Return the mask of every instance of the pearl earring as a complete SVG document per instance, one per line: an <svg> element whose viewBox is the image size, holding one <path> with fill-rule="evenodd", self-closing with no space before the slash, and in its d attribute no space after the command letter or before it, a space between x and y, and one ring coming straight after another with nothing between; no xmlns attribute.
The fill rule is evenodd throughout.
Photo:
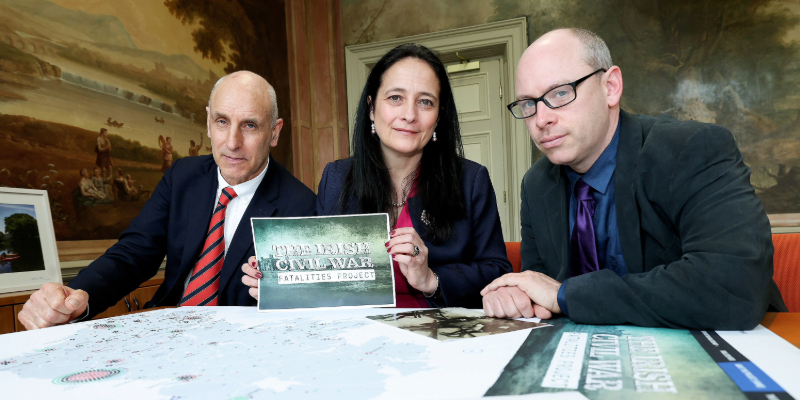
<svg viewBox="0 0 800 400"><path fill-rule="evenodd" d="M371 123L371 132L373 135L376 134L376 131L374 123L375 122Z"/></svg>
<svg viewBox="0 0 800 400"><path fill-rule="evenodd" d="M435 130L433 133L432 139L435 143L437 140L437 138Z"/></svg>

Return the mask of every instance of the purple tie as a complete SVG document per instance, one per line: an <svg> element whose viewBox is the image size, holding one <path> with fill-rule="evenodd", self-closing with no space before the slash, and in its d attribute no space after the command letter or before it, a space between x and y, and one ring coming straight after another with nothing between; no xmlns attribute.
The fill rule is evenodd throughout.
<svg viewBox="0 0 800 400"><path fill-rule="evenodd" d="M591 192L591 187L581 179L576 182L574 192L576 199L578 202L577 211L571 239L571 255L570 260L571 276L576 276L599 270L593 222L593 218L595 211L595 201Z"/></svg>

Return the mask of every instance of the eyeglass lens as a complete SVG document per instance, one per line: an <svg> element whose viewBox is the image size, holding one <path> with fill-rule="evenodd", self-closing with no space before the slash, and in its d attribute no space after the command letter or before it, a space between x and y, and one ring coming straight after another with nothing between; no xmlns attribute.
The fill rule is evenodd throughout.
<svg viewBox="0 0 800 400"><path fill-rule="evenodd" d="M551 108L556 108L561 107L573 101L576 97L576 93L574 88L571 84L567 84L555 88L547 92L543 97L543 99L547 106ZM510 109L517 118L526 118L535 114L537 110L536 100L528 99L517 103Z"/></svg>

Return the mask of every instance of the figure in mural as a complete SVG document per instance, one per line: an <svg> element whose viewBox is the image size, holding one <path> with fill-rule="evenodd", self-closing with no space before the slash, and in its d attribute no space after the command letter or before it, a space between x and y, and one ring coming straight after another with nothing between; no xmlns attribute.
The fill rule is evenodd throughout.
<svg viewBox="0 0 800 400"><path fill-rule="evenodd" d="M171 165L173 160L173 150L172 141L171 137L166 137L166 139L160 134L158 139L160 151L160 155L163 162L162 161L161 173L165 172Z"/></svg>
<svg viewBox="0 0 800 400"><path fill-rule="evenodd" d="M110 117L109 116L105 124L112 127L121 128L123 127L124 123L119 123L118 121L114 120Z"/></svg>
<svg viewBox="0 0 800 400"><path fill-rule="evenodd" d="M138 190L130 184L130 175L125 176L121 168L116 168L116 175L114 181L114 187L115 197L119 200L125 202L134 202L139 200Z"/></svg>
<svg viewBox="0 0 800 400"><path fill-rule="evenodd" d="M126 174L126 189L131 198L136 198L134 199L138 200L139 190L141 188L141 184L138 189L136 186L136 181L132 178L130 174Z"/></svg>
<svg viewBox="0 0 800 400"><path fill-rule="evenodd" d="M104 193L107 198L110 198L111 193L110 192L110 184L109 186L110 177L103 176L102 171L99 167L94 167L94 174L91 178L92 182L97 189Z"/></svg>
<svg viewBox="0 0 800 400"><path fill-rule="evenodd" d="M96 154L96 164L103 172L104 177L111 178L113 163L110 156L111 146L110 140L108 138L108 132L106 128L101 128L96 140L96 145L95 150Z"/></svg>
<svg viewBox="0 0 800 400"><path fill-rule="evenodd" d="M102 190L97 189L93 183L88 171L88 169L84 168L80 171L81 178L78 186L76 189L77 196L73 196L76 201L76 205L91 206L98 204L106 204L110 202L110 200Z"/></svg>
<svg viewBox="0 0 800 400"><path fill-rule="evenodd" d="M194 140L190 140L189 156L199 156L199 153L203 146L204 133L200 134L201 141L199 145L195 145L195 141Z"/></svg>

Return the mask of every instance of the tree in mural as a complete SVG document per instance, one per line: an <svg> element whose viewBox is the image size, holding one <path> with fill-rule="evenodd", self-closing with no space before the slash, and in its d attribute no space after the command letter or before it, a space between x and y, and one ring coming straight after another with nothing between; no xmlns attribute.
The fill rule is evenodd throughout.
<svg viewBox="0 0 800 400"><path fill-rule="evenodd" d="M753 173L751 180L769 213L797 212L800 199L800 101L800 44L787 40L787 35L800 24L800 20L784 8L793 0L613 0L602 2L583 0L567 0L556 3L539 0L524 6L529 13L529 35L532 40L548 30L566 26L582 27L597 32L609 45L615 63L622 68L625 85L622 106L627 111L656 115L667 112L678 118L714 123L727 127L734 135ZM520 0L497 0L495 19L502 19L519 16Z"/></svg>
<svg viewBox="0 0 800 400"><path fill-rule="evenodd" d="M268 29L270 25L285 26L284 2L280 1L231 0L166 0L164 4L173 16L181 20L184 25L198 23L199 27L191 33L196 44L194 49L204 57L218 63L226 63L225 71L229 73L244 69L259 73L270 81L277 77L274 70L275 60L270 60L270 44L286 40L285 36L277 37L274 29Z"/></svg>
<svg viewBox="0 0 800 400"><path fill-rule="evenodd" d="M783 9L784 1L758 0L722 1L712 0L688 1L617 0L618 10L624 10L617 19L627 40L619 42L630 56L624 62L645 73L632 75L635 92L628 92L627 104L647 105L643 112L652 113L667 112L680 118L720 124L730 129L754 173L752 181L769 212L796 212L796 205L800 203L799 182L793 182L800 169L800 119L800 106L795 98L800 89L797 67L800 56L800 45L786 40L788 32L797 27L799 20ZM787 147L796 151L793 155L776 153ZM670 92L664 92L664 88L673 88Z"/></svg>
<svg viewBox="0 0 800 400"><path fill-rule="evenodd" d="M634 56L627 61L648 72L647 77L664 80L681 90L680 83L693 80L700 85L711 85L706 88L698 87L696 93L675 93L672 98L661 96L648 96L649 102L665 110L676 109L693 117L714 122L718 115L724 120L734 117L730 112L741 113L750 116L775 114L777 101L798 90L797 81L789 72L788 59L798 59L798 46L784 42L787 32L797 26L798 19L789 17L778 8L769 8L782 2L761 0L741 1L664 1L618 0L619 6L630 11L623 12L618 19L627 39L626 47ZM681 108L665 103L683 99L694 94L702 97L704 109ZM760 120L761 131L776 129L773 122ZM710 93L702 93L707 88Z"/></svg>
<svg viewBox="0 0 800 400"><path fill-rule="evenodd" d="M229 73L240 70L248 70L259 74L270 82L278 94L278 105L285 122L282 137L291 137L289 122L290 113L288 99L289 89L286 38L285 3L281 0L165 0L164 4L172 15L181 20L184 25L200 24L192 33L195 44L194 50L216 63L226 63L225 71ZM276 157L283 165L291 166L291 152L288 146L291 140L281 140L278 145Z"/></svg>

